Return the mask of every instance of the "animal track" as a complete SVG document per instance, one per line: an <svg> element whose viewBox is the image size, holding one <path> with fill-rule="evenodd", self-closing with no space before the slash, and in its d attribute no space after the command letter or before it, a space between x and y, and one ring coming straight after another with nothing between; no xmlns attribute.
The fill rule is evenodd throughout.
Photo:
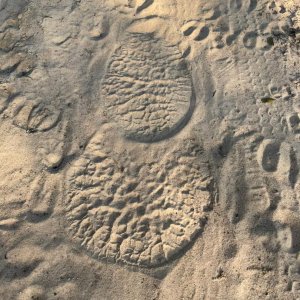
<svg viewBox="0 0 300 300"><path fill-rule="evenodd" d="M297 135L300 134L300 118L298 113L295 112L291 114L287 117L287 122L289 130L293 133Z"/></svg>
<svg viewBox="0 0 300 300"><path fill-rule="evenodd" d="M277 142L272 140L267 140L266 138L261 144L258 150L258 161L260 162L261 166L265 171L270 172L275 172L277 169L277 167L279 159L279 155L280 143Z"/></svg>
<svg viewBox="0 0 300 300"><path fill-rule="evenodd" d="M191 116L193 109L193 97L191 77L188 71L187 66L176 47L156 38L149 34L131 34L123 45L115 51L109 64L106 75L102 83L101 94L101 98L111 119L115 120L128 138L144 142L161 140L175 133L182 128Z"/></svg>
<svg viewBox="0 0 300 300"><path fill-rule="evenodd" d="M293 261L295 257L295 252L298 257L299 255L300 246L299 241L299 230L300 226L299 215L299 198L297 188L298 176L299 172L295 149L289 144L290 143L273 140L264 140L259 147L258 156L258 161L261 166L267 173L265 173L265 178L272 178L276 188L279 198L276 205L272 207L276 209L273 214L273 223L276 227L277 233L276 237L280 245L283 257L285 257L280 259L288 266L288 278L293 284L293 286L296 285L299 277L299 269L295 270L295 266ZM293 257L289 255L293 253Z"/></svg>
<svg viewBox="0 0 300 300"><path fill-rule="evenodd" d="M211 191L212 185L208 163L202 149L192 140L186 140L179 146L162 154L155 151L147 152L147 162L136 162L136 154L129 153L128 144L108 147L107 142L100 134L93 138L82 157L77 160L71 168L68 174L68 180L66 208L69 229L72 237L89 251L94 257L111 261L120 261L129 264L147 267L157 266L169 261L193 240L203 227L206 213L212 203Z"/></svg>
<svg viewBox="0 0 300 300"><path fill-rule="evenodd" d="M18 96L14 91L13 87L7 84L0 85L0 113L3 113L4 116L12 119L14 125L23 129L30 132L42 131L46 131L52 129L60 120L60 111L49 105L44 104L42 101L38 102L28 101L26 98Z"/></svg>
<svg viewBox="0 0 300 300"><path fill-rule="evenodd" d="M184 39L188 40L191 45L197 47L197 42L204 42L199 45L207 46L211 49L221 49L225 47L229 47L234 43L241 45L248 49L254 49L258 47L264 50L271 50L273 40L271 40L268 31L266 34L263 30L264 26L260 24L256 24L254 29L252 25L257 13L256 8L257 4L256 0L243 1L233 0L228 0L224 6L215 6L211 4L204 5L202 13L198 17L188 21L184 21L181 27L181 31ZM240 22L241 16L246 20L242 23ZM241 34L246 33L244 36Z"/></svg>
<svg viewBox="0 0 300 300"><path fill-rule="evenodd" d="M209 32L209 27L205 26L203 26L199 31L199 32L195 38L195 41L200 41L206 39L208 37L210 30Z"/></svg>
<svg viewBox="0 0 300 300"><path fill-rule="evenodd" d="M60 120L60 110L54 107L47 101L42 100L36 95L33 96L34 100L29 100L25 97L21 96L20 82L35 69L35 64L33 61L33 54L23 50L19 52L19 47L26 43L26 34L20 30L19 25L20 21L9 19L0 27L0 83L0 112L3 116L12 119L12 123L16 126L30 132L45 131L53 128ZM2 83L4 82L13 82L11 83Z"/></svg>
<svg viewBox="0 0 300 300"><path fill-rule="evenodd" d="M136 12L136 14L138 14L143 11L143 10L147 8L153 4L154 0L145 0L141 5L137 7Z"/></svg>
<svg viewBox="0 0 300 300"><path fill-rule="evenodd" d="M185 36L188 36L192 34L196 29L198 27L190 25L188 23L187 28L182 27L184 28L182 28L183 32L184 37Z"/></svg>
<svg viewBox="0 0 300 300"><path fill-rule="evenodd" d="M296 183L299 170L296 156L294 148L289 144L285 142L278 142L280 141L266 139L261 143L257 153L257 158L259 163L264 171L274 173L277 178L277 181L284 183L285 186L289 187L294 188Z"/></svg>
<svg viewBox="0 0 300 300"><path fill-rule="evenodd" d="M189 22L188 22L181 27L181 31L184 36L193 39L193 40L198 42L199 41L205 40L209 35L210 34L210 30L209 26L207 26L205 22L201 22L201 23L195 21L191 21Z"/></svg>
<svg viewBox="0 0 300 300"><path fill-rule="evenodd" d="M243 39L244 46L247 48L252 49L256 47L257 33L255 32L249 32L247 33L246 33Z"/></svg>
<svg viewBox="0 0 300 300"><path fill-rule="evenodd" d="M16 115L13 123L17 126L30 132L41 131L46 131L54 127L58 122L60 118L60 112L56 110L52 107L48 107L40 102L36 104L26 105L22 106Z"/></svg>

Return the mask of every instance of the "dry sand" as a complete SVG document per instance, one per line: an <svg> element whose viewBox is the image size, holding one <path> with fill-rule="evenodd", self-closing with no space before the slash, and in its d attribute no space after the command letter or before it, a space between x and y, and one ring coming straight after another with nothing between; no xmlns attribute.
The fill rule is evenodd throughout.
<svg viewBox="0 0 300 300"><path fill-rule="evenodd" d="M0 299L73 299L125 300L276 299L300 299L300 53L300 0L196 0L0 0L0 285Z"/></svg>

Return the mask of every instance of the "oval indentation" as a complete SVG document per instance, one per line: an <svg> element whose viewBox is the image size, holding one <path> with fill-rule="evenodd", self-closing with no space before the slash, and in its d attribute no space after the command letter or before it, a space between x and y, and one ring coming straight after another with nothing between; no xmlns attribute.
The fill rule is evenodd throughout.
<svg viewBox="0 0 300 300"><path fill-rule="evenodd" d="M119 261L128 264L149 267L158 266L169 261L181 252L191 242L202 229L205 223L205 218L212 202L210 188L212 184L208 163L202 148L193 140L187 139L171 150L157 152L153 149L141 156L147 156L146 160L138 155L142 151L133 151L126 141L118 142L119 150L111 144L104 131L94 137L81 158L76 161L68 173L66 211L70 236L97 258L115 262ZM188 188L193 185L193 189Z"/></svg>
<svg viewBox="0 0 300 300"><path fill-rule="evenodd" d="M152 142L167 138L178 132L188 122L193 110L193 94L191 77L188 70L187 65L180 52L175 46L167 44L165 41L156 38L151 34L130 34L122 46L116 50L111 59L101 86L101 94L108 116L118 124L126 137L141 142Z"/></svg>
<svg viewBox="0 0 300 300"><path fill-rule="evenodd" d="M256 47L257 37L257 33L253 32L249 32L247 33L246 33L243 39L243 43L246 48L251 49L255 48Z"/></svg>

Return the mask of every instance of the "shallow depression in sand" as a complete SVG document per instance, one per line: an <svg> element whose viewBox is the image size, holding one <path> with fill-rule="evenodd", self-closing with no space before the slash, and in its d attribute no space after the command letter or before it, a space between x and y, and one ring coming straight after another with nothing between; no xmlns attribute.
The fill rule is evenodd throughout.
<svg viewBox="0 0 300 300"><path fill-rule="evenodd" d="M195 236L203 228L206 211L211 203L211 180L208 164L203 151L199 145L192 140L185 140L176 148L156 153L150 151L146 154L149 158L147 162L141 163L128 151L124 145L118 149L109 147L99 133L92 141L83 155L74 164L68 174L68 180L66 206L69 230L73 238L92 253L97 258L124 262L130 264L148 267L160 265L170 260L192 241Z"/></svg>
<svg viewBox="0 0 300 300"><path fill-rule="evenodd" d="M116 121L124 132L125 136L134 140L144 142L155 141L163 139L173 135L183 127L190 117L192 113L194 103L193 102L192 81L185 61L175 45L170 45L161 39L155 38L153 34L127 34L120 47L116 49L110 60L105 77L101 85L101 100L105 106L108 114L112 120Z"/></svg>

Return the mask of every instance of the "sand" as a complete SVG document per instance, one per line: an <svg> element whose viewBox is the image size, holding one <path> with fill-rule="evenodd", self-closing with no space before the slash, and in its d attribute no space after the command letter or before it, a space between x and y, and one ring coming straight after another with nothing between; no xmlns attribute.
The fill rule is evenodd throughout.
<svg viewBox="0 0 300 300"><path fill-rule="evenodd" d="M164 0L0 0L0 295L0 299L49 299L146 300L255 299L300 299L300 72L300 2L296 0L214 0L210 1Z"/></svg>

